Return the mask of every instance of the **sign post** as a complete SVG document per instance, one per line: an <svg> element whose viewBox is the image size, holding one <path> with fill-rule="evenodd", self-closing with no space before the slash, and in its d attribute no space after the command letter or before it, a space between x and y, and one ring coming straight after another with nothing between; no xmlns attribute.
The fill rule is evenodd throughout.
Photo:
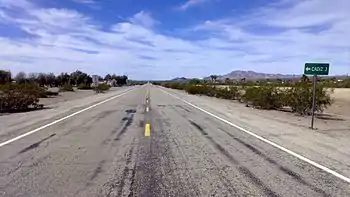
<svg viewBox="0 0 350 197"><path fill-rule="evenodd" d="M313 75L313 89L312 108L312 116L311 125L311 129L314 129L314 119L316 104L316 95L317 79L317 75L328 75L329 73L329 64L327 63L306 63L304 69L304 74L307 75Z"/></svg>
<svg viewBox="0 0 350 197"><path fill-rule="evenodd" d="M99 83L99 76L97 75L92 75L92 82L95 90L97 90L97 87Z"/></svg>
<svg viewBox="0 0 350 197"><path fill-rule="evenodd" d="M316 86L317 82L317 75L313 75L313 91L312 106L312 116L311 125L311 129L315 128L314 127L314 119L316 104L316 90L317 84Z"/></svg>

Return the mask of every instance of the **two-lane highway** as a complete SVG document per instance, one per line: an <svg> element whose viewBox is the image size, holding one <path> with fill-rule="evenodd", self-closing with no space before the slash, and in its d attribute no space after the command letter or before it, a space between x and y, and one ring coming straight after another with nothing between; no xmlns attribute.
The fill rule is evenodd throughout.
<svg viewBox="0 0 350 197"><path fill-rule="evenodd" d="M292 155L254 137L168 94L168 90L151 85L146 85L132 89L125 94L109 100L75 115L54 123L38 131L0 147L0 196L6 196L134 196L350 196L350 188L349 183ZM24 134L34 129L22 128L19 134ZM1 139L0 143L15 138L8 134L11 138ZM51 124L45 120L38 127Z"/></svg>

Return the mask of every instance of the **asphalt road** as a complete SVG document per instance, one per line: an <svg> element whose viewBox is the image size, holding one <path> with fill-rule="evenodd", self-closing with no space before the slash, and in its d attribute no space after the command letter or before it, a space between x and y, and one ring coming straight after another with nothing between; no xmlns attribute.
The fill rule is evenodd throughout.
<svg viewBox="0 0 350 197"><path fill-rule="evenodd" d="M31 131L35 132L0 146L0 196L43 196L47 197L54 196L128 196L251 196L350 196L350 184L333 175L253 137L165 93L163 89L150 85L126 89L127 93L112 99L69 117L74 111L66 111L48 120L44 115L30 125L24 121L8 127L1 130L7 135L0 135L0 144ZM48 124L46 128L36 129ZM84 107L75 110L85 110Z"/></svg>

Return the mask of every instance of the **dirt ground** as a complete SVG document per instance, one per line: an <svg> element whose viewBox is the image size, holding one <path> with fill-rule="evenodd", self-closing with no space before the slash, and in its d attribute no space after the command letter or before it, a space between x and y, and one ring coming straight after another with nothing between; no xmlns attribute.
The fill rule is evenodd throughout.
<svg viewBox="0 0 350 197"><path fill-rule="evenodd" d="M44 106L67 101L78 99L90 96L95 94L95 92L91 90L76 90L73 92L59 92L59 94L58 96L54 96L47 98L40 98L40 104L44 104ZM58 88L50 88L49 90L54 92L58 92Z"/></svg>
<svg viewBox="0 0 350 197"><path fill-rule="evenodd" d="M347 119L350 119L350 89L348 88L336 88L332 94L331 95L331 96L334 100L334 102L329 108L325 110L325 113L333 114L336 115L341 116Z"/></svg>
<svg viewBox="0 0 350 197"><path fill-rule="evenodd" d="M59 94L58 96L54 96L47 98L40 98L40 104L42 104L45 106L55 105L55 104L63 102L70 101L74 100L88 97L92 96L96 94L95 91L91 90L81 90L75 89L75 91L73 92L59 92ZM50 88L49 90L54 92L58 92L58 88ZM108 91L114 91L118 89L113 87Z"/></svg>
<svg viewBox="0 0 350 197"><path fill-rule="evenodd" d="M326 109L323 113L324 115L330 117L328 118L341 119L345 119L350 120L350 88L334 88L332 93L330 93L331 97L334 101L334 103ZM229 86L223 85L218 85L217 87L227 87Z"/></svg>

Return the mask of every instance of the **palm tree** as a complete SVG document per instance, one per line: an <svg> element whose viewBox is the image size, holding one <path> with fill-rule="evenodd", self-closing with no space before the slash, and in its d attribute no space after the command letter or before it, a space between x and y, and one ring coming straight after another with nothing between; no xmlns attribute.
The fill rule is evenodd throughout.
<svg viewBox="0 0 350 197"><path fill-rule="evenodd" d="M308 77L304 74L303 74L300 80L302 82L309 82L310 81Z"/></svg>
<svg viewBox="0 0 350 197"><path fill-rule="evenodd" d="M213 83L214 82L215 82L217 78L217 75L211 75L210 77Z"/></svg>

